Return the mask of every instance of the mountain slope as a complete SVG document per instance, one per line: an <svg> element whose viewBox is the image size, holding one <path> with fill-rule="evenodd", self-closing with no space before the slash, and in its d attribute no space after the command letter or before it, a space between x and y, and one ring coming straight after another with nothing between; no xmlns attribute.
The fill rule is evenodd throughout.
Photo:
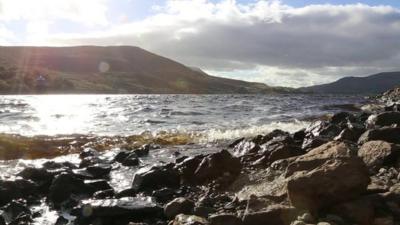
<svg viewBox="0 0 400 225"><path fill-rule="evenodd" d="M387 90L395 87L400 85L400 72L386 72L382 73L376 74L370 76L364 77L346 77L339 80L335 82L326 84L301 88L299 90L304 92L325 93L336 93L359 94L374 94L381 93Z"/></svg>
<svg viewBox="0 0 400 225"><path fill-rule="evenodd" d="M272 88L260 83L253 83L216 77L192 69L169 59L154 54L137 47L127 46L100 47L95 46L80 46L76 47L0 47L0 92L4 94L19 93L37 93L39 73L46 80L40 83L40 91L46 93L190 93L201 94L228 93L266 93L283 91L285 89Z"/></svg>

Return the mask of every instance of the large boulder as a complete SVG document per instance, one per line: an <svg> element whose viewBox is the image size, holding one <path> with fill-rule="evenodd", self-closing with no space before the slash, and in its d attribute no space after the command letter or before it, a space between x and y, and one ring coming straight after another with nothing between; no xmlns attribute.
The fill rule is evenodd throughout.
<svg viewBox="0 0 400 225"><path fill-rule="evenodd" d="M179 187L180 183L180 177L178 171L173 168L174 164L169 164L162 166L157 166L149 168L144 168L137 171L134 177L132 184L132 189L139 191L151 191L162 188L166 187L170 187L174 188Z"/></svg>
<svg viewBox="0 0 400 225"><path fill-rule="evenodd" d="M295 172L289 179L287 185L287 191L291 204L297 208L309 210L313 212L318 212L319 209L331 206L331 205L354 198L366 192L367 184L368 186L370 180L367 169L363 161L356 157L341 157L328 159L317 167Z"/></svg>
<svg viewBox="0 0 400 225"><path fill-rule="evenodd" d="M290 162L287 168L286 172L286 176L291 176L294 172L298 171L311 170L317 167L322 164L328 159L341 158L343 157L348 158L353 157L357 155L357 150L356 146L346 142L332 141L311 150L306 154L302 155L298 157L294 161Z"/></svg>
<svg viewBox="0 0 400 225"><path fill-rule="evenodd" d="M397 145L383 141L369 141L361 146L358 152L358 156L363 159L364 163L372 170L379 170L383 165L387 165L396 162L398 158L400 151L400 147Z"/></svg>
<svg viewBox="0 0 400 225"><path fill-rule="evenodd" d="M397 144L400 144L400 128L386 127L383 128L375 129L368 130L362 134L358 141L358 144L361 145L369 141L376 140L380 140L389 142Z"/></svg>
<svg viewBox="0 0 400 225"><path fill-rule="evenodd" d="M139 221L150 218L158 218L162 217L162 208L149 199L147 198L122 198L120 199L91 199L82 201L77 207L73 209L72 214L77 217L76 224L91 224L92 221L96 220L97 224L114 224L113 221L118 220L125 221L123 220L129 221L133 220L135 221Z"/></svg>
<svg viewBox="0 0 400 225"><path fill-rule="evenodd" d="M400 112L385 112L376 115L372 115L368 118L367 123L369 127L378 126L383 126L400 125Z"/></svg>

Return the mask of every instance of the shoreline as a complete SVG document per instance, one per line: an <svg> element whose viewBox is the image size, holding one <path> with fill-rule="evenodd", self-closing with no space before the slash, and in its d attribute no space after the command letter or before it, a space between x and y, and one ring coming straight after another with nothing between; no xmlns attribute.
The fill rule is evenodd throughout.
<svg viewBox="0 0 400 225"><path fill-rule="evenodd" d="M193 223L201 225L299 225L308 224L329 225L360 224L371 225L392 224L400 219L392 202L400 199L399 182L400 148L400 114L396 105L391 106L387 103L386 108L371 113L361 112L340 112L325 120L316 120L306 128L292 133L279 130L249 138L240 138L223 147L219 146L206 152L207 146L185 145L188 149L168 149L168 146L140 145L123 150L103 151L99 146L85 144L97 142L90 140L82 145L83 151L76 151L77 162L47 160L39 165L24 167L12 178L0 180L0 205L3 211L0 222L4 224L28 224L47 216L42 212L33 210L29 207L44 204L57 216L47 224L75 224L80 225L96 223L111 225L156 224L188 225ZM115 176L127 183L129 187L122 190L115 189ZM109 140L98 140L97 143L107 145ZM158 156L165 160L159 163Z"/></svg>

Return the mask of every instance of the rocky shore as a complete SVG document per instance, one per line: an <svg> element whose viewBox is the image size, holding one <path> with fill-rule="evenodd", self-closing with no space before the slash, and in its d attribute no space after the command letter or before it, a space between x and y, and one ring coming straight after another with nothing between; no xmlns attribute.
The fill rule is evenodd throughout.
<svg viewBox="0 0 400 225"><path fill-rule="evenodd" d="M80 163L48 161L37 167L26 167L15 176L0 180L0 225L16 225L29 224L44 213L32 206L45 205L57 213L56 225L76 224L111 225L301 225L309 224L326 225L400 225L400 134L399 89L382 94L373 111L347 112L338 113L324 120L317 120L305 129L292 133L277 130L265 135L238 139L222 150L191 156L180 156L179 152L173 152L174 162L161 164L150 167L141 167L142 159L153 155L157 146L147 145L129 150L121 150L111 155L89 147L79 153ZM122 167L140 167L129 179L131 186L123 190L115 190L110 184L111 173Z"/></svg>

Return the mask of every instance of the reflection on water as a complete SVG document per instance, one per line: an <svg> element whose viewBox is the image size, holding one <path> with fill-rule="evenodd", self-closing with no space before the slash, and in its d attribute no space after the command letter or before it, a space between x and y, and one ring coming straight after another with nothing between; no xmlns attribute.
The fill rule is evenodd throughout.
<svg viewBox="0 0 400 225"><path fill-rule="evenodd" d="M124 135L141 134L145 132L153 134L162 132L175 133L206 133L206 140L266 132L273 128L294 129L304 126L302 119L339 110L329 106L347 105L362 101L361 97L353 96L288 95L146 95L46 95L41 96L0 96L0 133L14 133L26 135L89 134L102 135Z"/></svg>

